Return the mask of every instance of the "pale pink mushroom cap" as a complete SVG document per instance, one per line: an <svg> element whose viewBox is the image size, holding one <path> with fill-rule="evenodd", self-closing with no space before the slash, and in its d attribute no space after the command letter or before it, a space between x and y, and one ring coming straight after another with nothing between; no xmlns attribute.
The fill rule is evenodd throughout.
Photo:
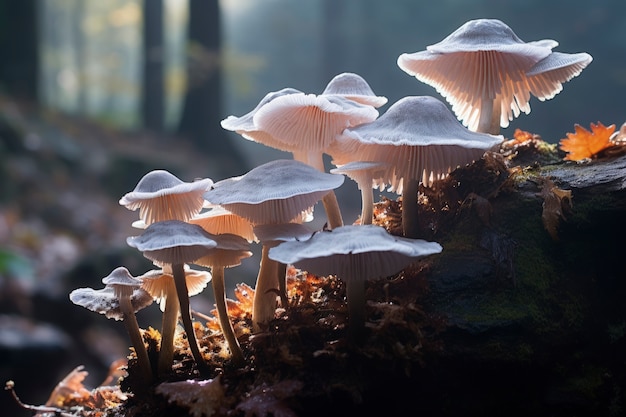
<svg viewBox="0 0 626 417"><path fill-rule="evenodd" d="M153 298L159 304L161 311L165 311L165 303L168 296L176 297L174 280L171 265L165 264L161 270L152 270L147 272L138 278L142 280L142 288L150 294ZM184 267L186 284L189 296L200 294L211 280L211 273L207 271L194 270L185 265Z"/></svg>
<svg viewBox="0 0 626 417"><path fill-rule="evenodd" d="M248 220L229 211L220 206L214 206L205 212L200 214L189 220L189 223L200 225L203 229L212 234L218 235L227 233L241 236L249 242L252 242L256 240L253 230L253 226Z"/></svg>
<svg viewBox="0 0 626 417"><path fill-rule="evenodd" d="M241 260L252 256L249 243L247 240L240 236L226 233L212 236L217 243L217 246L208 251L206 255L194 261L195 264L207 267L219 267L230 268L241 264Z"/></svg>
<svg viewBox="0 0 626 417"><path fill-rule="evenodd" d="M543 40L532 42L524 42L504 23L495 19L478 19L469 21L440 42L430 46L424 51L399 55L397 64L400 68L417 79L432 86L450 103L455 114L471 130L477 130L481 112L488 108L500 117L500 127L507 127L513 118L519 116L521 112L528 114L530 110L529 102L531 93L544 99L552 97L560 91L561 84L572 77L569 72L560 72L556 82L543 82L529 80L527 73L533 66L550 55L557 42L553 40Z"/></svg>
<svg viewBox="0 0 626 417"><path fill-rule="evenodd" d="M434 180L445 177L451 170L481 158L486 151L502 142L504 137L468 131L454 116L443 102L431 96L411 96L402 98L395 103L376 121L346 130L338 139L336 146L332 151L333 161L336 165L343 165L355 160L384 162L391 166L383 176L385 183L390 185L389 190L401 194L403 187L403 180L415 179L429 187Z"/></svg>
<svg viewBox="0 0 626 417"><path fill-rule="evenodd" d="M562 91L562 83L566 82L579 75L593 59L591 55L585 53L569 54L557 52L552 52L549 56L538 62L526 73L530 88L530 92L542 101L550 99Z"/></svg>
<svg viewBox="0 0 626 417"><path fill-rule="evenodd" d="M215 183L212 188L204 194L204 198L210 203L219 205L255 224L271 223L276 224L292 222L304 218L313 206L328 193L342 184L345 178L341 175L328 174L319 171L301 162L293 160L275 160L257 167L242 176L226 179Z"/></svg>
<svg viewBox="0 0 626 417"><path fill-rule="evenodd" d="M146 228L141 235L127 238L127 244L137 249L143 253L146 258L159 263L178 264L190 263L203 256L211 249L217 246L217 242L213 239L211 235L199 226L176 220L170 220L153 223Z"/></svg>
<svg viewBox="0 0 626 417"><path fill-rule="evenodd" d="M344 129L375 120L379 113L374 107L363 105L343 97L307 94L292 94L278 97L260 108L253 117L254 124L259 130L271 136L272 142L267 145L293 154L295 159L309 163L309 159L321 159L321 155ZM310 164L320 169L315 162Z"/></svg>
<svg viewBox="0 0 626 417"><path fill-rule="evenodd" d="M370 225L362 226L345 226L336 228L331 231L324 231L316 233L309 239L305 241L290 241L284 242L269 250L269 258L285 264L292 264L298 268L319 275L336 275L341 279L347 282L364 280L390 276L400 271L412 262L422 257L442 252L442 247L438 243L417 239L409 239L391 235L382 227Z"/></svg>
<svg viewBox="0 0 626 417"><path fill-rule="evenodd" d="M384 190L384 174L389 171L390 167L387 163L379 161L353 161L339 166L330 170L330 173L337 174L344 174L356 182L359 189L369 191L371 188L378 188L382 191ZM375 187L374 184L378 185Z"/></svg>
<svg viewBox="0 0 626 417"><path fill-rule="evenodd" d="M334 77L327 85L322 95L338 95L365 105L369 105L377 108L382 106L387 103L388 99L383 96L377 96L364 78L357 74L348 72L344 72Z"/></svg>
<svg viewBox="0 0 626 417"><path fill-rule="evenodd" d="M126 194L119 200L119 204L133 211L139 209L140 218L148 225L155 222L167 220L178 220L187 221L201 210L204 202L202 195L214 182L210 179L203 179L192 182L184 182L166 170L154 170L145 175L138 183L133 191Z"/></svg>

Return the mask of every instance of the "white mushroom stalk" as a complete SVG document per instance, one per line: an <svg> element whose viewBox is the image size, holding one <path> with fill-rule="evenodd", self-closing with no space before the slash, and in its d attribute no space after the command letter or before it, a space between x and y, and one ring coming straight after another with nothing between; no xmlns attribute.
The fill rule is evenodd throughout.
<svg viewBox="0 0 626 417"><path fill-rule="evenodd" d="M580 73L593 60L587 53L571 54L551 52L559 43L551 39L524 43L505 23L495 19L477 19L468 21L440 42L429 46L424 51L400 54L397 63L400 68L417 79L432 86L450 103L455 114L470 130L487 133L498 134L501 127L507 127L510 121L521 114L530 112L530 94L544 100L554 97L562 88L562 84ZM533 70L534 65L542 65L540 70Z"/></svg>
<svg viewBox="0 0 626 417"><path fill-rule="evenodd" d="M409 239L390 235L383 227L370 225L346 226L328 231L318 232L306 241L290 241L284 242L270 249L269 258L287 264L292 264L296 267L321 276L335 275L345 283L351 336L356 340L360 339L365 321L365 280L390 276L399 272L411 263L422 257L441 252L442 248L438 243L415 239Z"/></svg>
<svg viewBox="0 0 626 417"><path fill-rule="evenodd" d="M137 357L137 363L139 370L139 379L147 386L151 384L153 379L152 368L140 329L134 313L153 303L152 297L147 292L140 288L141 281L133 277L125 267L118 267L102 280L106 285L104 289L96 290L89 288L81 288L73 290L68 297L73 303L116 320L123 320Z"/></svg>
<svg viewBox="0 0 626 417"><path fill-rule="evenodd" d="M200 372L204 374L210 371L199 349L191 318L189 296L185 278L184 264L192 262L205 255L207 251L217 246L216 242L199 226L176 220L170 220L154 223L147 227L141 235L127 238L127 242L129 246L137 248L149 259L160 264L166 263L171 265L183 326L189 342L189 347Z"/></svg>
<svg viewBox="0 0 626 417"><path fill-rule="evenodd" d="M469 131L456 119L443 102L435 98L427 96L412 96L402 98L395 103L377 120L344 131L331 151L334 163L339 166L355 161L376 161L385 163L389 166L376 185L389 184L389 190L402 195L402 217L404 236L414 238L419 236L419 228L417 208L419 182L428 187L436 180L443 178L452 170L481 158L485 152L502 142L503 137Z"/></svg>

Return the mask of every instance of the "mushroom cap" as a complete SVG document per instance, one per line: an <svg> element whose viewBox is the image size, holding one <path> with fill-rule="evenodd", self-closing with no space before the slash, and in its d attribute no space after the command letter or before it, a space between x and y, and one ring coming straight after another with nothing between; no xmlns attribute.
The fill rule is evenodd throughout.
<svg viewBox="0 0 626 417"><path fill-rule="evenodd" d="M240 264L242 259L252 256L249 243L247 240L240 236L227 233L213 236L218 245L208 251L205 255L195 261L195 264L207 267L222 267L227 268L236 266Z"/></svg>
<svg viewBox="0 0 626 417"><path fill-rule="evenodd" d="M212 204L217 204L255 224L274 223L287 223L299 218L312 207L330 191L340 186L344 180L344 176L324 173L301 162L293 160L275 160L261 165L240 176L219 181L213 185L212 189L204 193L204 198Z"/></svg>
<svg viewBox="0 0 626 417"><path fill-rule="evenodd" d="M126 194L119 200L119 204L124 206L131 210L140 210L140 218L147 224L167 220L187 220L200 211L204 202L202 195L214 182L210 179L203 179L188 183L181 180L166 170L154 170L145 175L138 183L133 191Z"/></svg>
<svg viewBox="0 0 626 417"><path fill-rule="evenodd" d="M330 170L330 173L337 174L342 174L346 175L352 179L357 183L359 189L372 188L373 180L378 184L384 184L383 174L390 169L390 165L381 161L353 161L339 166ZM381 192L383 187L381 185Z"/></svg>
<svg viewBox="0 0 626 417"><path fill-rule="evenodd" d="M374 107L360 104L341 96L304 94L292 94L278 97L260 108L253 117L253 122L257 129L271 136L272 140L265 145L293 153L324 152L343 129L374 120L378 117L378 112Z"/></svg>
<svg viewBox="0 0 626 417"><path fill-rule="evenodd" d="M263 244L268 244L272 246L281 242L289 241L293 240L300 241L308 240L315 232L303 224L295 223L286 223L284 224L270 224L258 225L254 227L255 233Z"/></svg>
<svg viewBox="0 0 626 417"><path fill-rule="evenodd" d="M398 66L407 73L432 86L451 104L454 112L470 130L476 130L483 106L493 103L500 108L500 127L508 127L509 121L523 112L530 113L530 94L546 97L553 96L561 90L554 91L554 85L536 83L532 87L526 74L531 67L551 54L553 49L558 43L552 40L543 40L532 42L524 42L516 36L508 26L496 19L476 19L466 23L439 43L428 46L425 51L401 54L398 59Z"/></svg>
<svg viewBox="0 0 626 417"><path fill-rule="evenodd" d="M529 78L530 90L532 94L542 101L547 100L552 98L562 90L562 83L566 82L579 75L582 71L593 60L592 56L586 53L580 53L572 54L556 52L552 53L529 69L526 74Z"/></svg>
<svg viewBox="0 0 626 417"><path fill-rule="evenodd" d="M136 278L131 275L127 268L123 267L118 267L112 271L109 275L103 278L102 281L107 287L112 287L114 290L118 298L124 295L131 296L134 289L140 288L142 284L141 280Z"/></svg>
<svg viewBox="0 0 626 417"><path fill-rule="evenodd" d="M116 320L123 320L124 316L120 308L119 298L116 296L116 292L113 287L108 286L99 290L91 288L79 288L72 291L69 296L70 300L75 304L81 306L90 310L104 315L108 318L112 318ZM134 313L152 304L153 300L152 296L146 291L141 288L134 289L130 298Z"/></svg>
<svg viewBox="0 0 626 417"><path fill-rule="evenodd" d="M382 106L387 103L388 99L383 96L377 96L364 78L357 74L349 72L345 72L335 76L327 85L322 95L338 95L365 105L369 105L377 108Z"/></svg>
<svg viewBox="0 0 626 417"><path fill-rule="evenodd" d="M214 237L199 226L176 220L171 220L153 223L146 228L140 236L127 237L127 244L132 247L136 248L143 253L146 258L156 262L173 264L190 263L205 255L207 251L217 246L217 242L211 237Z"/></svg>
<svg viewBox="0 0 626 417"><path fill-rule="evenodd" d="M400 271L413 261L425 256L441 252L442 248L438 243L417 239L410 239L391 235L383 227L371 225L351 226L337 227L331 231L324 231L316 233L309 239L305 241L286 241L270 249L268 255L271 259L287 264L292 264L299 268L318 275L336 275L341 279L347 282L390 276Z"/></svg>
<svg viewBox="0 0 626 417"><path fill-rule="evenodd" d="M190 219L189 223L198 225L211 234L218 235L228 233L238 235L251 242L256 240L253 230L253 225L246 219L227 210L220 206L213 206L211 209Z"/></svg>
<svg viewBox="0 0 626 417"><path fill-rule="evenodd" d="M172 270L169 265L164 265L163 269L157 270L152 270L139 277L142 281L142 288L146 291L159 303L161 311L165 311L165 300L170 295L176 297L174 280ZM184 267L186 284L189 296L197 295L202 292L207 285L211 281L212 275L209 271L194 270L185 265Z"/></svg>
<svg viewBox="0 0 626 417"><path fill-rule="evenodd" d="M266 143L262 140L258 140L255 138L263 135L263 133L258 131L253 121L253 117L259 109L276 98L284 95L299 94L304 94L303 92L292 88L285 88L280 90L266 94L253 110L242 116L238 117L232 115L221 121L221 125L224 129L237 132L249 140L256 141L260 143Z"/></svg>
<svg viewBox="0 0 626 417"><path fill-rule="evenodd" d="M398 100L377 120L351 129L347 129L339 137L331 152L335 165L342 165L357 160L386 162L390 167L383 176L386 183L390 184L390 191L402 192L404 178L421 180L423 184L429 186L436 179L442 178L458 166L467 164L481 157L488 150L502 142L503 137L469 131L461 125L443 102L431 96L409 96Z"/></svg>

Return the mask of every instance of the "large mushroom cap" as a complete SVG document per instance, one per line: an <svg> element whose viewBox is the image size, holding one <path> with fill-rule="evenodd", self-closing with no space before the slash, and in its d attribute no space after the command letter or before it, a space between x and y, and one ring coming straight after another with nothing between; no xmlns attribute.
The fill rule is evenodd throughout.
<svg viewBox="0 0 626 417"><path fill-rule="evenodd" d="M108 318L112 318L116 320L123 320L124 315L120 308L120 302L113 287L108 286L102 289L97 290L90 288L79 288L72 291L69 297L72 302L89 310L104 315ZM131 304L135 313L153 303L153 298L144 290L140 288L135 288L131 296Z"/></svg>
<svg viewBox="0 0 626 417"><path fill-rule="evenodd" d="M148 226L141 235L127 238L128 245L136 248L143 253L145 257L156 262L172 264L180 264L192 262L205 255L207 251L218 245L211 235L199 226L175 220L154 223Z"/></svg>
<svg viewBox="0 0 626 417"><path fill-rule="evenodd" d="M530 111L530 94L545 98L553 96L560 91L560 83L567 81L567 73L565 78L560 78L558 83L543 83L530 81L527 72L536 64L550 55L557 42L553 40L543 40L532 42L525 42L518 38L507 25L497 19L478 19L469 21L440 42L427 47L425 51L400 54L397 63L400 68L421 81L434 87L452 106L454 112L470 130L477 130L482 113L494 114L499 121L499 126L506 127L513 118Z"/></svg>
<svg viewBox="0 0 626 417"><path fill-rule="evenodd" d="M369 105L377 108L387 103L387 98L383 96L376 96L367 81L357 74L348 72L344 72L335 76L327 85L322 95L338 95L365 105Z"/></svg>
<svg viewBox="0 0 626 417"><path fill-rule="evenodd" d="M530 92L540 100L547 100L552 98L562 90L562 83L566 82L579 75L593 59L591 55L585 53L569 54L557 52L552 52L549 56L538 62L534 66L528 70L526 74L529 78Z"/></svg>
<svg viewBox="0 0 626 417"><path fill-rule="evenodd" d="M331 190L340 186L344 180L344 176L324 173L301 162L293 160L275 160L257 167L242 176L218 181L212 188L204 194L204 198L210 203L219 205L255 224L270 223L286 223L298 218Z"/></svg>
<svg viewBox="0 0 626 417"><path fill-rule="evenodd" d="M203 179L188 183L181 180L166 170L154 170L145 175L138 183L133 191L126 194L119 200L119 204L124 206L131 210L140 210L140 218L147 224L159 221L170 220L188 220L200 211L204 202L202 195L214 182L210 179Z"/></svg>
<svg viewBox="0 0 626 417"><path fill-rule="evenodd" d="M409 239L391 235L382 227L370 225L361 226L345 226L336 228L331 231L318 232L306 241L287 241L269 250L269 258L287 264L292 264L301 269L320 275L336 275L345 281L370 279L389 276L400 271L413 261L425 256L441 252L442 248L438 243L415 239Z"/></svg>
<svg viewBox="0 0 626 417"><path fill-rule="evenodd" d="M336 146L331 151L335 165L343 165L355 160L385 162L391 167L384 176L386 182L391 185L390 190L402 193L402 178L421 180L427 186L434 180L442 177L458 166L467 164L481 157L485 152L501 142L503 137L469 131L461 125L443 102L431 96L412 96L402 98L395 103L376 121L346 130L338 138Z"/></svg>

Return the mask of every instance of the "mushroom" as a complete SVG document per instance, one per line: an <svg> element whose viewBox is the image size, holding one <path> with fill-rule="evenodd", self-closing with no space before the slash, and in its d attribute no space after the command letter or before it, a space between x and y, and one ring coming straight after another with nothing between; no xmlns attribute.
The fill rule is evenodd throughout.
<svg viewBox="0 0 626 417"><path fill-rule="evenodd" d="M366 80L356 73L345 72L335 76L327 85L322 94L323 96L336 95L341 96L361 104L372 106L376 108L380 107L387 103L387 98L383 96L376 96Z"/></svg>
<svg viewBox="0 0 626 417"><path fill-rule="evenodd" d="M402 98L395 103L377 120L351 129L347 129L338 138L335 146L331 151L335 165L343 165L355 160L384 162L390 167L383 175L384 182L390 184L389 190L402 195L402 218L404 237L414 237L419 236L417 213L418 188L420 181L426 186L431 186L433 181L444 177L458 166L467 164L481 157L488 150L502 142L503 137L470 131L462 126L442 101L430 96L412 96Z"/></svg>
<svg viewBox="0 0 626 417"><path fill-rule="evenodd" d="M158 362L158 370L159 374L165 374L170 372L172 367L174 351L174 339L180 308L173 276L173 272L170 264L163 264L162 269L149 271L139 277L142 281L142 288L145 290L159 303L161 311L163 312L161 334L161 343ZM184 264L185 279L188 295L191 296L201 293L211 279L211 274L206 271L193 270Z"/></svg>
<svg viewBox="0 0 626 417"><path fill-rule="evenodd" d="M135 313L151 304L153 300L151 296L141 288L142 282L132 276L125 267L117 267L106 277L101 280L106 285L103 289L95 290L91 288L79 288L72 291L68 297L73 303L116 320L123 320L136 355L141 380L147 385L151 383L153 378L151 365L139 326L136 319Z"/></svg>
<svg viewBox="0 0 626 417"><path fill-rule="evenodd" d="M216 182L212 188L203 195L210 204L216 204L250 221L253 225L295 223L301 222L316 203L332 190L340 186L345 178L341 175L329 174L321 172L301 162L293 160L275 160L257 167L242 176ZM255 329L259 329L272 318L276 304L276 297L263 291L255 291L254 311L272 312L260 317L253 317ZM265 267L263 254L255 288L271 288L277 281L274 269Z"/></svg>
<svg viewBox="0 0 626 417"><path fill-rule="evenodd" d="M287 241L296 240L301 241L306 240L312 236L313 231L303 224L295 223L288 223L284 224L264 224L255 226L254 231L262 245L262 256L261 267L267 269L267 271L259 271L259 276L267 276L277 278L273 283L270 279L260 281L255 289L255 298L256 302L253 302L253 331L258 332L262 330L261 326L274 316L275 310L275 305L257 300L263 297L270 298L270 294L277 290L281 300L281 304L283 308L288 308L288 303L286 281L286 264L278 262L269 258L268 253L269 249L283 242Z"/></svg>
<svg viewBox="0 0 626 417"><path fill-rule="evenodd" d="M441 252L442 248L438 243L417 239L409 239L391 235L382 227L371 225L345 226L328 231L317 232L310 239L303 241L296 240L284 242L269 250L269 258L287 264L291 264L300 269L319 275L337 275L345 284L351 337L359 337L365 322L365 280L389 276L400 271L412 262L422 257Z"/></svg>
<svg viewBox="0 0 626 417"><path fill-rule="evenodd" d="M202 195L214 182L210 179L202 179L190 183L184 182L166 170L154 170L145 175L138 183L133 191L126 194L119 200L119 204L133 211L139 209L140 218L147 225L155 222L167 220L178 220L187 221L201 210L204 202Z"/></svg>
<svg viewBox="0 0 626 417"><path fill-rule="evenodd" d="M227 210L220 206L213 206L208 211L201 213L189 220L189 223L198 225L208 232L217 235L227 233L234 234L242 237L251 243L256 240L253 230L252 224L246 219Z"/></svg>
<svg viewBox="0 0 626 417"><path fill-rule="evenodd" d="M221 234L212 236L217 243L216 247L212 249L202 257L194 261L195 264L211 268L213 276L212 283L220 326L229 347L234 362L239 365L244 364L244 356L229 319L227 310L224 272L225 268L233 267L241 264L241 260L250 256L253 254L249 250L249 244L243 237L232 234Z"/></svg>
<svg viewBox="0 0 626 417"><path fill-rule="evenodd" d="M373 198L372 187L375 177L378 184L382 183L378 178L389 168L388 164L382 162L360 161L354 161L330 170L330 173L340 174L344 174L348 176L356 182L361 193L362 199L362 207L360 219L361 224L372 224L373 218Z"/></svg>
<svg viewBox="0 0 626 417"><path fill-rule="evenodd" d="M160 264L170 264L171 266L184 329L187 335L190 349L200 372L205 373L209 371L200 351L195 335L191 318L188 289L186 284L184 264L192 262L203 256L211 249L218 245L211 236L198 225L194 225L177 220L168 220L150 224L141 235L127 238L128 245L141 251L145 257Z"/></svg>
<svg viewBox="0 0 626 417"><path fill-rule="evenodd" d="M562 89L562 83L579 74L591 62L592 57L585 53L575 55L574 61L556 71L548 70L549 74L531 69L547 57L550 64L569 54L558 53L555 57L549 58L558 43L553 40L543 40L532 42L524 42L502 21L495 19L478 19L468 21L440 42L426 47L425 51L400 54L397 63L400 68L417 79L434 87L450 103L455 114L470 130L498 134L501 127L507 127L510 121L522 112L528 114L530 110L529 102L531 93L541 100L552 98Z"/></svg>

